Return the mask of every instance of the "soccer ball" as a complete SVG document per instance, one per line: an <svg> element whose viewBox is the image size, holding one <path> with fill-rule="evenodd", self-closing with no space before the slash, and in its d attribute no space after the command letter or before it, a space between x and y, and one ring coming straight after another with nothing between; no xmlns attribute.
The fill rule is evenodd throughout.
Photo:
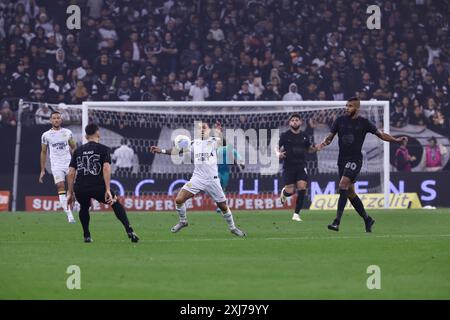
<svg viewBox="0 0 450 320"><path fill-rule="evenodd" d="M176 136L174 141L174 145L177 149L182 150L188 149L191 143L191 139L187 136L185 135L179 135L177 136Z"/></svg>

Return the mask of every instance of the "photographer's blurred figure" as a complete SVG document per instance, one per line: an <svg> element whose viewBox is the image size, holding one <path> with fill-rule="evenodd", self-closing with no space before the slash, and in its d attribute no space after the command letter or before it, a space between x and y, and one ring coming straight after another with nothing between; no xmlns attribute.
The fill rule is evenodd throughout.
<svg viewBox="0 0 450 320"><path fill-rule="evenodd" d="M437 140L434 136L428 139L429 144L425 148L425 171L432 172L438 171L442 170L443 166L443 157L447 152L447 148L442 145L437 143Z"/></svg>
<svg viewBox="0 0 450 320"><path fill-rule="evenodd" d="M122 145L114 151L111 158L115 165L115 174L120 173L132 173L134 160L134 155L135 157L134 150L130 147L129 147L127 139L123 139L121 143Z"/></svg>

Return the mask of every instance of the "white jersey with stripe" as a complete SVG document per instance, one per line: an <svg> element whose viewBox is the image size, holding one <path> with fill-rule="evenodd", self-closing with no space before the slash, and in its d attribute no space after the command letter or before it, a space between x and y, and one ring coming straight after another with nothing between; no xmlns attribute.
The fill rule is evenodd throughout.
<svg viewBox="0 0 450 320"><path fill-rule="evenodd" d="M70 149L69 140L71 140L73 136L71 130L64 128L60 128L59 130L55 130L52 128L42 134L41 143L47 145L49 150L51 166L53 168L64 168L68 167L71 160L71 156Z"/></svg>
<svg viewBox="0 0 450 320"><path fill-rule="evenodd" d="M217 151L219 144L220 139L216 137L211 137L205 140L199 139L194 139L191 143L190 149L193 154L194 164L194 169L193 176L203 179L212 179L218 176L218 170Z"/></svg>

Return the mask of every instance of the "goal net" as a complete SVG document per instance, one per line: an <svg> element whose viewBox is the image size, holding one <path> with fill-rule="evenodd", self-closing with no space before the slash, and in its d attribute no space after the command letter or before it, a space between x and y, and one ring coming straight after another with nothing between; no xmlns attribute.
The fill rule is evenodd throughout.
<svg viewBox="0 0 450 320"><path fill-rule="evenodd" d="M135 180L142 184L149 183L150 187L137 188L135 184L118 183L121 193L127 195L150 195L167 193L169 181L188 179L193 170L193 164L188 156L169 157L162 155L154 155L149 152L150 146L155 145L165 148L172 148L175 135L186 134L194 138L198 135L195 123L200 121L207 122L213 129L215 122L220 122L226 143L236 150L246 167L242 170L230 163L230 180L240 181L229 188L227 192L242 192L242 185L249 181L266 181L267 188L261 187L257 192L276 192L276 185L267 182L276 180L280 190L282 185L281 172L282 166L276 157L274 149L278 144L279 135L288 129L288 117L293 113L299 113L302 119L302 130L309 136L312 143L320 143L330 131L332 121L345 112L345 101L307 101L243 102L232 101L222 102L86 102L81 106L60 105L59 109L63 111L63 115L80 142L82 135L82 130L89 122L97 123L101 128L101 141L113 150L113 160L115 150L124 145L132 149L134 155L129 157L124 168L124 161L113 161L113 179L120 181ZM388 197L389 181L389 150L388 145L369 133L363 146L363 157L364 163L358 180L357 189L361 193L383 193ZM329 186L328 181L334 181L334 193L337 188L338 175L337 171L338 141L337 136L331 144L321 152L308 154L305 159L310 181L324 189ZM385 132L389 132L389 103L382 101L363 101L361 105L361 115L372 121L377 127Z"/></svg>

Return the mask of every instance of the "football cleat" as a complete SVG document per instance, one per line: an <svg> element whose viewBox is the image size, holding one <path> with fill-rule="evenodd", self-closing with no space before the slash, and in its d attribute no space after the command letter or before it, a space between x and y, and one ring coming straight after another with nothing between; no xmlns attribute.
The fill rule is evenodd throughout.
<svg viewBox="0 0 450 320"><path fill-rule="evenodd" d="M131 239L131 242L136 243L139 241L139 237L137 236L135 232L131 232L126 234L129 236L127 237Z"/></svg>
<svg viewBox="0 0 450 320"><path fill-rule="evenodd" d="M367 233L373 232L372 231L372 226L374 225L375 221L374 219L369 216L367 217L369 218L365 220L365 229Z"/></svg>
<svg viewBox="0 0 450 320"><path fill-rule="evenodd" d="M292 220L301 222L303 220L301 219L299 214L294 213L292 217Z"/></svg>
<svg viewBox="0 0 450 320"><path fill-rule="evenodd" d="M89 235L88 237L84 237L84 242L87 243L92 243L93 241L91 237Z"/></svg>
<svg viewBox="0 0 450 320"><path fill-rule="evenodd" d="M66 218L68 218L68 222L72 224L76 223L76 221L72 215L70 215Z"/></svg>
<svg viewBox="0 0 450 320"><path fill-rule="evenodd" d="M188 222L187 221L185 222L181 222L180 220L180 222L171 228L171 232L174 233L175 233L182 229L183 228L187 227L188 226Z"/></svg>
<svg viewBox="0 0 450 320"><path fill-rule="evenodd" d="M339 231L339 225L333 223L329 225L328 224L328 229L334 231Z"/></svg>
<svg viewBox="0 0 450 320"><path fill-rule="evenodd" d="M242 231L236 227L236 228L230 230L231 233L239 237L244 237L246 236L245 232Z"/></svg>

